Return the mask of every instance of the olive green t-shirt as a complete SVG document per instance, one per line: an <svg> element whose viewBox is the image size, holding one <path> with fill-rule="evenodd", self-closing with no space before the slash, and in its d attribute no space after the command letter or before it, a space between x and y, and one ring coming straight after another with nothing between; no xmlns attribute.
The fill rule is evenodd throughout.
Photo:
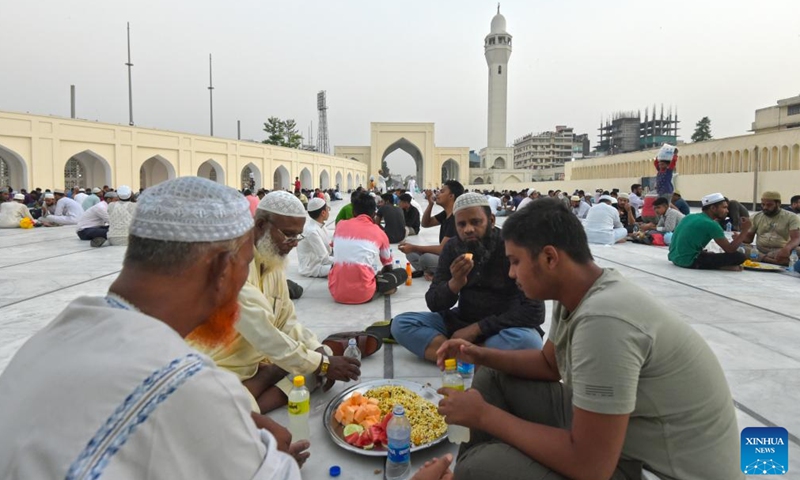
<svg viewBox="0 0 800 480"><path fill-rule="evenodd" d="M767 215L762 211L754 215L752 219L752 226L750 231L756 233L756 246L765 253L783 248L790 238L789 233L791 231L800 229L800 217L792 212L780 209L777 215L771 217Z"/></svg>
<svg viewBox="0 0 800 480"><path fill-rule="evenodd" d="M622 451L621 458L643 462L645 468L663 479L735 480L744 478L739 466L739 433L732 397L721 366L710 348L694 329L671 313L666 307L613 269L605 269L602 275L588 291L574 312L569 312L559 303L555 303L549 338L554 344L558 368L565 385L571 388L573 406L592 412L611 415L631 414Z"/></svg>
<svg viewBox="0 0 800 480"><path fill-rule="evenodd" d="M668 259L678 266L685 267L691 267L700 253L711 240L722 238L726 235L719 224L702 212L685 216L675 228L669 247Z"/></svg>

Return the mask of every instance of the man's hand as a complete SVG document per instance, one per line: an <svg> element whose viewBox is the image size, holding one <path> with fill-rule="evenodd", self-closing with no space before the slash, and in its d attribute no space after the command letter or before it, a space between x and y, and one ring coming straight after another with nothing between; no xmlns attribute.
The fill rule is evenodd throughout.
<svg viewBox="0 0 800 480"><path fill-rule="evenodd" d="M450 265L451 281L451 289L456 288L454 293L458 293L467 283L467 277L473 268L474 264L473 260L465 254L456 258Z"/></svg>
<svg viewBox="0 0 800 480"><path fill-rule="evenodd" d="M402 253L406 254L415 252L415 245L407 243L399 243L398 248Z"/></svg>
<svg viewBox="0 0 800 480"><path fill-rule="evenodd" d="M454 358L476 365L480 365L482 361L485 349L462 339L451 339L444 342L437 351L437 364L440 369L444 369L444 361L448 358Z"/></svg>
<svg viewBox="0 0 800 480"><path fill-rule="evenodd" d="M451 339L461 339L473 343L483 334L477 322L473 324L455 331L451 337Z"/></svg>
<svg viewBox="0 0 800 480"><path fill-rule="evenodd" d="M299 468L301 468L305 462L310 456L310 452L306 451L310 448L310 442L306 440L302 440L291 444L287 453L288 453L294 458L297 463Z"/></svg>
<svg viewBox="0 0 800 480"><path fill-rule="evenodd" d="M292 438L291 433L284 427L265 415L252 412L251 416L257 428L269 431L275 438L277 442L277 449L285 453L290 453L291 440Z"/></svg>
<svg viewBox="0 0 800 480"><path fill-rule="evenodd" d="M447 454L439 459L435 457L424 464L422 468L413 476L411 480L453 480L454 478L453 474L448 468L452 462L453 459L452 454Z"/></svg>
<svg viewBox="0 0 800 480"><path fill-rule="evenodd" d="M426 199L429 203L433 201L433 199L434 195L432 190L428 189L424 190L425 196Z"/></svg>
<svg viewBox="0 0 800 480"><path fill-rule="evenodd" d="M739 227L740 232L745 233L749 232L752 226L752 225L751 221L749 217L741 217L740 222L740 229Z"/></svg>
<svg viewBox="0 0 800 480"><path fill-rule="evenodd" d="M483 413L489 406L478 391L474 389L470 389L466 391L460 391L448 388L441 388L436 392L445 396L439 403L438 412L444 416L447 424L451 424L460 425L465 427L479 429L479 421L483 417Z"/></svg>
<svg viewBox="0 0 800 480"><path fill-rule="evenodd" d="M323 391L327 391L334 385L335 381L345 381L356 380L361 376L360 368L361 362L353 358L338 356L329 357L330 364L327 373L327 382L323 387Z"/></svg>

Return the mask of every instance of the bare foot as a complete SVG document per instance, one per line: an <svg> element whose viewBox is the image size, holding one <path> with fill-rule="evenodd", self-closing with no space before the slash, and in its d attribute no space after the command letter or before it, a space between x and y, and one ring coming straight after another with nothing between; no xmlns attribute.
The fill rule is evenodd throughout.
<svg viewBox="0 0 800 480"><path fill-rule="evenodd" d="M738 265L734 266L724 266L719 268L720 270L731 271L736 271L740 272L743 271L743 267L741 265Z"/></svg>

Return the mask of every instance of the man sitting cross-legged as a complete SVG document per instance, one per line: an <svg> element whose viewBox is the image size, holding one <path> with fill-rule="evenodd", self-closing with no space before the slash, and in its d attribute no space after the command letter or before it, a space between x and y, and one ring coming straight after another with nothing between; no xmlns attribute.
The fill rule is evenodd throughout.
<svg viewBox="0 0 800 480"><path fill-rule="evenodd" d="M253 220L246 201L236 190L199 177L179 177L147 189L140 198L121 272L105 296L75 298L54 321L38 332L20 348L0 378L0 479L265 479L300 480L300 473L294 459L277 450L290 451L301 464L307 456L308 441L289 446L291 434L266 416L251 413L246 393L236 378L187 345L183 338L188 335L208 345L223 341L235 330L238 291L245 281L253 252Z"/></svg>
<svg viewBox="0 0 800 480"><path fill-rule="evenodd" d="M396 315L391 324L391 332L394 339L419 357L435 361L437 348L448 338L458 338L500 349L539 349L542 345L542 331L540 326L543 322L545 309L542 301L526 299L513 280L508 275L509 265L504 253L503 241L486 197L477 193L465 193L456 200L454 210L457 235L449 240L442 251L434 279L425 296L430 312L412 312Z"/></svg>
<svg viewBox="0 0 800 480"><path fill-rule="evenodd" d="M669 479L744 480L739 464L739 432L732 398L723 370L711 349L695 330L656 299L614 270L596 266L579 220L558 201L543 199L512 215L502 228L511 274L527 297L554 300L551 328L543 350L504 351L477 346L460 339L449 340L438 350L438 362L454 357L479 366L471 390L461 392L443 388L439 409L449 423L470 427L470 442L461 446L454 476L459 480L495 478L507 480L538 479Z"/></svg>
<svg viewBox="0 0 800 480"><path fill-rule="evenodd" d="M741 234L730 243L717 220L726 218L728 212L727 199L720 193L714 193L703 197L701 201L702 205L702 213L691 214L683 218L673 233L669 247L668 259L678 266L686 268L707 269L718 269L738 271L742 270L741 264L746 260L745 255L737 250L746 236ZM712 239L725 253L714 253L704 250L706 246ZM741 218L741 226L744 231L748 231L751 226L749 218Z"/></svg>
<svg viewBox="0 0 800 480"><path fill-rule="evenodd" d="M292 387L286 375L307 375L307 386L318 376L327 377L326 391L336 380L345 381L354 380L360 376L360 363L355 359L332 355L331 349L321 344L313 333L298 322L293 304L290 299L285 275L286 257L301 239L307 213L300 200L287 191L272 191L260 201L255 218L254 239L256 249L247 280L238 296L240 318L236 326L236 333L232 340L215 348L202 348L219 366L235 373L251 393L257 405L253 405L253 409L265 413L286 404L288 393Z"/></svg>
<svg viewBox="0 0 800 480"><path fill-rule="evenodd" d="M779 192L769 191L762 194L761 202L762 210L752 217L752 225L749 231L741 234L743 243L751 243L755 238L758 251L758 261L781 265L788 265L792 251L800 245L800 217L793 213L781 208L781 197Z"/></svg>

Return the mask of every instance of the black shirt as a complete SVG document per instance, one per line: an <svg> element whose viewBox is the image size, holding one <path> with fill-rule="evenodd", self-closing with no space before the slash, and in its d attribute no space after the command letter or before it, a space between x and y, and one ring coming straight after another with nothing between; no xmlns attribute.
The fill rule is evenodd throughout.
<svg viewBox="0 0 800 480"><path fill-rule="evenodd" d="M421 224L421 219L419 211L411 204L408 209L409 210L404 210L404 215L405 223L406 227L409 227L413 229L415 233L419 233L420 228Z"/></svg>
<svg viewBox="0 0 800 480"><path fill-rule="evenodd" d="M535 328L541 336L545 334L540 326L544 322L545 308L543 301L527 299L508 274L510 265L505 253L505 246L498 228L494 228L492 232L493 244L491 254L481 258L473 257L475 264L473 270L469 273L467 285L457 294L452 293L447 283L451 280L450 263L467 251L466 246L456 234L445 245L441 253L433 281L426 294L426 301L430 311L442 314L450 336L457 330L475 323L479 324L482 334L480 342L506 328L514 327Z"/></svg>
<svg viewBox="0 0 800 480"><path fill-rule="evenodd" d="M443 211L433 217L438 221L440 226L439 237L440 244L445 237L451 238L457 237L457 233L454 216L451 214L448 218L445 213L447 212ZM448 268L449 270L449 263Z"/></svg>
<svg viewBox="0 0 800 480"><path fill-rule="evenodd" d="M382 218L385 224L383 228L388 238L390 243L398 243L404 239L406 234L405 227L405 220L403 212L399 207L395 207L391 205L384 205L378 209L377 215Z"/></svg>

